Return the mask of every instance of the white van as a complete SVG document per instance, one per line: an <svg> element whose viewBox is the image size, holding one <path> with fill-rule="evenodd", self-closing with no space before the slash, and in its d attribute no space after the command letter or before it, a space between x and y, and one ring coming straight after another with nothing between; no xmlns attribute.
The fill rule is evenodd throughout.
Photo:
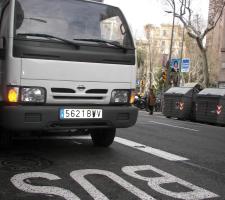
<svg viewBox="0 0 225 200"><path fill-rule="evenodd" d="M134 125L137 119L137 109L131 105L134 95L136 71L135 46L128 25L122 13L118 8L100 3L81 0L0 0L0 74L1 88L0 92L1 108L0 112L1 120L0 144L2 147L11 141L12 133L20 131L45 131L83 129L90 131L94 145L109 146L114 140L116 128L125 128Z"/></svg>

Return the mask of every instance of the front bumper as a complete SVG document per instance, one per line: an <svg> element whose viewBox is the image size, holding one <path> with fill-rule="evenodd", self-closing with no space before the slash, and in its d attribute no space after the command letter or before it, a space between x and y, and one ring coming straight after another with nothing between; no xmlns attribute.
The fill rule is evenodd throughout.
<svg viewBox="0 0 225 200"><path fill-rule="evenodd" d="M57 130L80 129L85 128L89 129L96 128L126 128L132 126L136 123L138 112L137 108L130 106L24 106L20 105L18 106L3 106L0 114L1 124L4 128L12 130L33 130L31 131L40 130ZM59 116L59 112L60 108L65 108L88 109L103 109L103 119L82 119L64 120L60 120Z"/></svg>

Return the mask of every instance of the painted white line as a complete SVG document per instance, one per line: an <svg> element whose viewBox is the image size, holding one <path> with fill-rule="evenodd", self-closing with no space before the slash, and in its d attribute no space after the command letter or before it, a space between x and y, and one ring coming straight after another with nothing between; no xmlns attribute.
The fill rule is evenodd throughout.
<svg viewBox="0 0 225 200"><path fill-rule="evenodd" d="M115 142L122 144L126 146L132 147L141 151L157 156L163 158L167 160L174 161L184 161L189 160L189 159L173 154L157 149L138 143L128 140L119 137L115 137ZM91 136L58 136L46 137L42 136L44 137L25 137L27 138L21 137L21 138L19 137L15 139L22 140L44 140L74 140L78 139L83 140L91 140ZM72 141L75 143L81 145L82 143L76 141Z"/></svg>
<svg viewBox="0 0 225 200"><path fill-rule="evenodd" d="M138 143L125 139L119 137L115 137L115 142L125 145L144 152L150 154L151 154L158 157L171 161L185 161L190 159L183 157L173 154L154 148Z"/></svg>
<svg viewBox="0 0 225 200"><path fill-rule="evenodd" d="M162 125L170 127L177 128L181 129L188 130L196 132L199 132L199 130L188 128L174 125L162 123L154 121L148 121L151 123Z"/></svg>
<svg viewBox="0 0 225 200"><path fill-rule="evenodd" d="M134 148L139 150L165 159L171 161L184 161L189 160L189 159L179 156L157 149L138 143L128 140L119 137L115 137L115 139L114 141L120 144ZM20 140L78 140L91 140L91 136L58 136L46 137L42 136L44 137L18 137L15 139ZM75 143L81 145L82 143L76 141L72 141Z"/></svg>
<svg viewBox="0 0 225 200"><path fill-rule="evenodd" d="M140 115L143 117L155 118L159 118L164 119L167 117L157 114L150 115L145 113L146 114Z"/></svg>
<svg viewBox="0 0 225 200"><path fill-rule="evenodd" d="M163 116L160 116L160 115L156 117L164 119L167 117Z"/></svg>
<svg viewBox="0 0 225 200"><path fill-rule="evenodd" d="M139 113L148 115L149 117L149 111L141 110L143 111L139 111ZM154 115L157 116L161 116L163 114L160 112L154 112L153 117Z"/></svg>
<svg viewBox="0 0 225 200"><path fill-rule="evenodd" d="M139 110L140 113L146 113L148 111L143 110Z"/></svg>
<svg viewBox="0 0 225 200"><path fill-rule="evenodd" d="M75 144L82 145L82 143L75 141L72 142Z"/></svg>

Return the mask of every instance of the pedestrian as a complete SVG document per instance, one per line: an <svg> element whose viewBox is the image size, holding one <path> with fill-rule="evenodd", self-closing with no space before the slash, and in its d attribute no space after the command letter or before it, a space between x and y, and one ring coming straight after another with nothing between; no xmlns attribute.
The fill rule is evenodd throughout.
<svg viewBox="0 0 225 200"><path fill-rule="evenodd" d="M154 90L151 88L150 88L148 100L149 112L150 115L154 115L153 114L154 107L156 103L156 97L154 93Z"/></svg>

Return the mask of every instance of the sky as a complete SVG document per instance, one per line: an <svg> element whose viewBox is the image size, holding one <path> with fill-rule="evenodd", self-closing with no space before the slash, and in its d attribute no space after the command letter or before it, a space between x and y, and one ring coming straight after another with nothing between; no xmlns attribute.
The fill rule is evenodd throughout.
<svg viewBox="0 0 225 200"><path fill-rule="evenodd" d="M123 12L130 26L135 37L142 37L143 35L143 29L144 25L149 24L153 24L158 25L164 23L172 23L172 15L170 14L164 13L166 12L164 11L169 9L164 5L162 4L163 0L104 0L104 3L111 5L113 5L119 7ZM192 8L197 12L207 21L208 10L209 0L193 0L193 4ZM178 24L178 19L177 22Z"/></svg>

